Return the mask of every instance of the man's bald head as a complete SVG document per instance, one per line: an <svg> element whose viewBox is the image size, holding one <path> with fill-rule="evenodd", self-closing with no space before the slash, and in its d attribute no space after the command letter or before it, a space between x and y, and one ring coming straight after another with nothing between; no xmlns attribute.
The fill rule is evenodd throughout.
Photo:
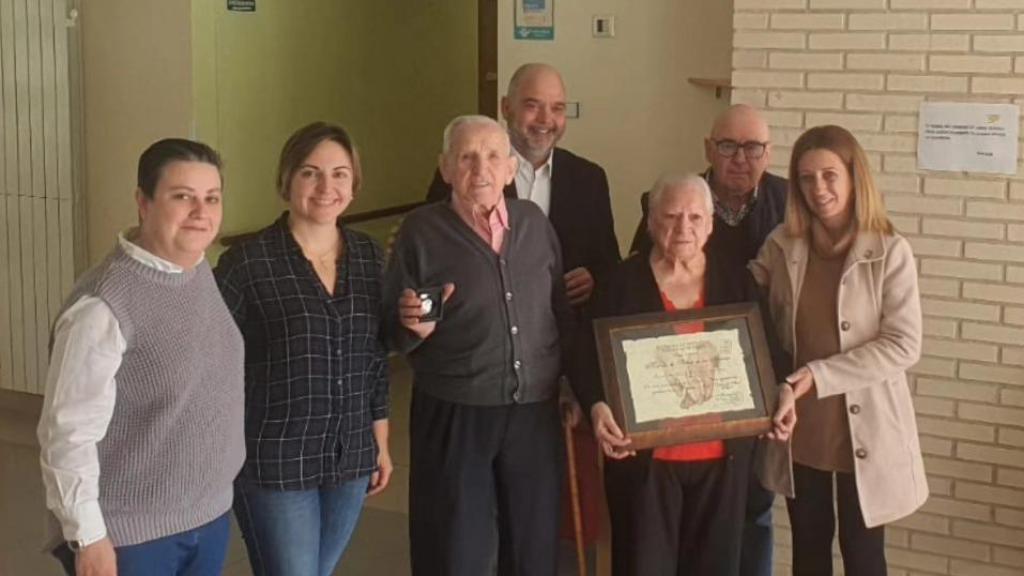
<svg viewBox="0 0 1024 576"><path fill-rule="evenodd" d="M770 133L768 125L759 111L755 108L746 104L736 104L729 107L714 119L709 137L719 139L723 133L731 132L739 127L743 127L749 132L757 135L756 139L760 141L766 141L770 139Z"/></svg>
<svg viewBox="0 0 1024 576"><path fill-rule="evenodd" d="M522 87L538 81L551 80L557 84L564 94L564 83L560 73L555 67L545 63L528 63L522 65L515 70L509 82L506 97L513 97L517 96Z"/></svg>
<svg viewBox="0 0 1024 576"><path fill-rule="evenodd" d="M729 107L716 118L712 126L710 135L705 140L705 155L712 168L710 184L714 193L721 199L749 196L754 189L766 170L770 159L770 131L767 123L756 108L743 104L738 104Z"/></svg>
<svg viewBox="0 0 1024 576"><path fill-rule="evenodd" d="M513 147L536 168L542 165L550 156L553 149L564 133L566 125L565 110L566 106L565 88L560 74L554 67L541 63L529 63L521 66L513 73L506 96L501 99L501 111L506 122Z"/></svg>

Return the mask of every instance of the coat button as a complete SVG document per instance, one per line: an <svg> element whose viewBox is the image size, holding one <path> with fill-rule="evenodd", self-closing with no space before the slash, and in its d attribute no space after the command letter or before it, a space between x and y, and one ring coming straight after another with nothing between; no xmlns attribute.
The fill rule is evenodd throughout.
<svg viewBox="0 0 1024 576"><path fill-rule="evenodd" d="M873 253L873 251L871 250L866 250L865 253L865 257L869 257L868 258L872 257Z"/></svg>
<svg viewBox="0 0 1024 576"><path fill-rule="evenodd" d="M865 459L867 456L867 452L864 448L859 448L855 450L855 456L860 459Z"/></svg>
<svg viewBox="0 0 1024 576"><path fill-rule="evenodd" d="M848 331L850 328L850 322L845 320L840 323L840 327L842 331Z"/></svg>
<svg viewBox="0 0 1024 576"><path fill-rule="evenodd" d="M512 293L510 292L506 292L504 296L506 301L511 301L513 297Z"/></svg>
<svg viewBox="0 0 1024 576"><path fill-rule="evenodd" d="M519 370L521 368L521 364L522 365L520 360L515 360L513 363L513 367L515 370Z"/></svg>
<svg viewBox="0 0 1024 576"><path fill-rule="evenodd" d="M858 404L854 404L849 407L849 409L850 413L855 414L855 415L860 413L861 409L859 405Z"/></svg>
<svg viewBox="0 0 1024 576"><path fill-rule="evenodd" d="M519 331L517 326L512 326L510 330L511 334L513 335L517 335Z"/></svg>

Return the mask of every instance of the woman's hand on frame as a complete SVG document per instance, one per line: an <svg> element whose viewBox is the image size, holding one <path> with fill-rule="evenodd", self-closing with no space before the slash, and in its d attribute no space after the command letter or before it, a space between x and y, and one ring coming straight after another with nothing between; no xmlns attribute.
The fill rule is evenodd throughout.
<svg viewBox="0 0 1024 576"><path fill-rule="evenodd" d="M796 399L800 398L809 392L814 388L815 384L814 376L811 370L807 366L803 366L785 378L785 382L791 385Z"/></svg>
<svg viewBox="0 0 1024 576"><path fill-rule="evenodd" d="M778 402L775 413L772 420L772 430L767 434L768 438L778 441L785 441L789 439L794 429L797 422L796 405L796 396L793 387L788 381L779 386Z"/></svg>

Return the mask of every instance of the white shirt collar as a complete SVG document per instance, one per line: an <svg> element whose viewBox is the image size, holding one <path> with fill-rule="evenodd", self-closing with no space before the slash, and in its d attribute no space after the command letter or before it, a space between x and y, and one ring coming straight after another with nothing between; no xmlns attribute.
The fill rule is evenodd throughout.
<svg viewBox="0 0 1024 576"><path fill-rule="evenodd" d="M545 215L549 215L551 196L552 166L553 154L549 156L546 162L539 168L535 169L532 164L513 148L514 153L519 163L515 179L517 198L529 200L539 206Z"/></svg>
<svg viewBox="0 0 1024 576"><path fill-rule="evenodd" d="M132 228L118 233L118 242L121 248L128 256L145 265L160 271L175 274L184 272L184 268L174 263L153 254L130 240L128 238L134 238L137 234L137 228ZM201 263L205 256L201 256L196 264Z"/></svg>
<svg viewBox="0 0 1024 576"><path fill-rule="evenodd" d="M517 172L519 176L526 178L531 182L539 175L545 176L550 179L553 169L553 148L544 164L539 168L535 169L530 161L520 154L518 150L512 147L512 151L518 162Z"/></svg>

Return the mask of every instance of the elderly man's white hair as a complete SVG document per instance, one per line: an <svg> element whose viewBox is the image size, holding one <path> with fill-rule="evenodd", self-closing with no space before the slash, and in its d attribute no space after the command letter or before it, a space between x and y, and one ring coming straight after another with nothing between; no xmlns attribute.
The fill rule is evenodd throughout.
<svg viewBox="0 0 1024 576"><path fill-rule="evenodd" d="M460 115L451 120L445 128L443 134L442 151L442 155L447 156L451 150L452 138L459 128L469 125L486 125L496 127L503 134L509 149L509 153L511 156L511 145L508 139L507 133L501 125L495 120L487 116L481 115Z"/></svg>
<svg viewBox="0 0 1024 576"><path fill-rule="evenodd" d="M714 207L712 193L706 180L698 174L692 173L680 174L678 172L661 175L654 185L648 198L648 215L654 215L668 190L693 187L699 190L704 201L705 207L709 215L713 215ZM653 218L649 217L647 222L651 222Z"/></svg>

